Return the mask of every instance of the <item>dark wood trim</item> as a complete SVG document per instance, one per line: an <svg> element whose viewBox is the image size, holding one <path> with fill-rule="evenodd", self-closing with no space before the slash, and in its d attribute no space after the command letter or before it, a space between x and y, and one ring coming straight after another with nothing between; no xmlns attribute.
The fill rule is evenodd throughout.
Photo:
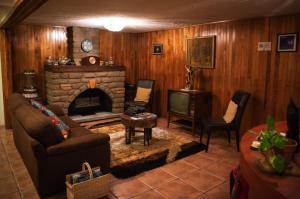
<svg viewBox="0 0 300 199"><path fill-rule="evenodd" d="M123 66L80 66L70 65L56 66L52 66L46 65L45 67L45 71L49 71L57 73L66 72L100 72L117 71L125 71L125 67Z"/></svg>
<svg viewBox="0 0 300 199"><path fill-rule="evenodd" d="M14 11L4 23L1 27L2 28L10 28L20 23L21 22L32 13L41 6L48 1L46 0L24 0L16 7Z"/></svg>
<svg viewBox="0 0 300 199"><path fill-rule="evenodd" d="M11 50L11 38L7 35L9 35L6 30L0 29L0 45L2 50L3 48L3 51L1 51L1 62L2 68L1 66L2 74L3 95L3 100L4 110L5 128L9 129L10 127L11 129L11 123L9 114L8 109L8 97L12 94L13 90L12 73Z"/></svg>

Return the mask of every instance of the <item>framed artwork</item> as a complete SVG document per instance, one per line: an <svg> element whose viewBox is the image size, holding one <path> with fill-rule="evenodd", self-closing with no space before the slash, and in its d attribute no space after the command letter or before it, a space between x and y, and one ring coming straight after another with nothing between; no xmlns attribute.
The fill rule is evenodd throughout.
<svg viewBox="0 0 300 199"><path fill-rule="evenodd" d="M159 55L163 54L163 44L153 44L152 47L152 54L155 55Z"/></svg>
<svg viewBox="0 0 300 199"><path fill-rule="evenodd" d="M295 52L297 49L297 33L289 33L287 34L280 34L278 35L277 44L277 51L280 52Z"/></svg>
<svg viewBox="0 0 300 199"><path fill-rule="evenodd" d="M208 37L203 37L189 38L186 40L187 46L187 65L189 65L193 67L204 68L214 68L215 60L215 36L206 36Z"/></svg>

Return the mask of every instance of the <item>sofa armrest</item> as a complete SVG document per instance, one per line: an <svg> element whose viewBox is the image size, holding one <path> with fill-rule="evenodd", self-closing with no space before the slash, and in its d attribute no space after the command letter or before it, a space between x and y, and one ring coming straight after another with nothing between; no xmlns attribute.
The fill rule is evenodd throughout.
<svg viewBox="0 0 300 199"><path fill-rule="evenodd" d="M52 156L59 155L75 151L84 150L88 148L89 148L101 145L108 144L110 139L110 137L106 134L96 134L92 133L83 136L73 137L75 138L70 138L58 144L51 146L47 148L47 154L48 156Z"/></svg>
<svg viewBox="0 0 300 199"><path fill-rule="evenodd" d="M46 156L47 155L46 150L43 145L42 145L37 141L34 139L32 139L30 143L31 145L31 147L35 157L38 159L44 159Z"/></svg>
<svg viewBox="0 0 300 199"><path fill-rule="evenodd" d="M53 113L59 117L62 116L66 115L65 114L61 107L57 105L47 105L46 108L47 108L53 112Z"/></svg>

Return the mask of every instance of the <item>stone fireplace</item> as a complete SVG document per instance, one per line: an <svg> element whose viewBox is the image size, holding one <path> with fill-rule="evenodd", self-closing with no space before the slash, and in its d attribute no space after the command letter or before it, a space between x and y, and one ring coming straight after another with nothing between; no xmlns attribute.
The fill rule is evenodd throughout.
<svg viewBox="0 0 300 199"><path fill-rule="evenodd" d="M48 103L58 105L63 108L64 112L69 115L82 114L93 114L94 112L101 111L116 113L122 113L124 109L124 100L125 90L124 86L125 78L125 68L121 66L62 66L56 67L50 66L46 66L46 86ZM95 88L89 88L89 82L91 81L96 82Z"/></svg>

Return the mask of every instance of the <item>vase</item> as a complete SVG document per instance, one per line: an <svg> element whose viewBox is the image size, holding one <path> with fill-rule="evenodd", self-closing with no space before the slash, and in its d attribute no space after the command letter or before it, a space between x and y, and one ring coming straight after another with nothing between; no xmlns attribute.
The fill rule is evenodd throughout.
<svg viewBox="0 0 300 199"><path fill-rule="evenodd" d="M289 164L293 158L294 155L296 151L298 143L295 140L291 139L288 138L288 141L286 145L285 145L283 149L276 150L276 153L278 153L282 155L285 159L287 164Z"/></svg>

